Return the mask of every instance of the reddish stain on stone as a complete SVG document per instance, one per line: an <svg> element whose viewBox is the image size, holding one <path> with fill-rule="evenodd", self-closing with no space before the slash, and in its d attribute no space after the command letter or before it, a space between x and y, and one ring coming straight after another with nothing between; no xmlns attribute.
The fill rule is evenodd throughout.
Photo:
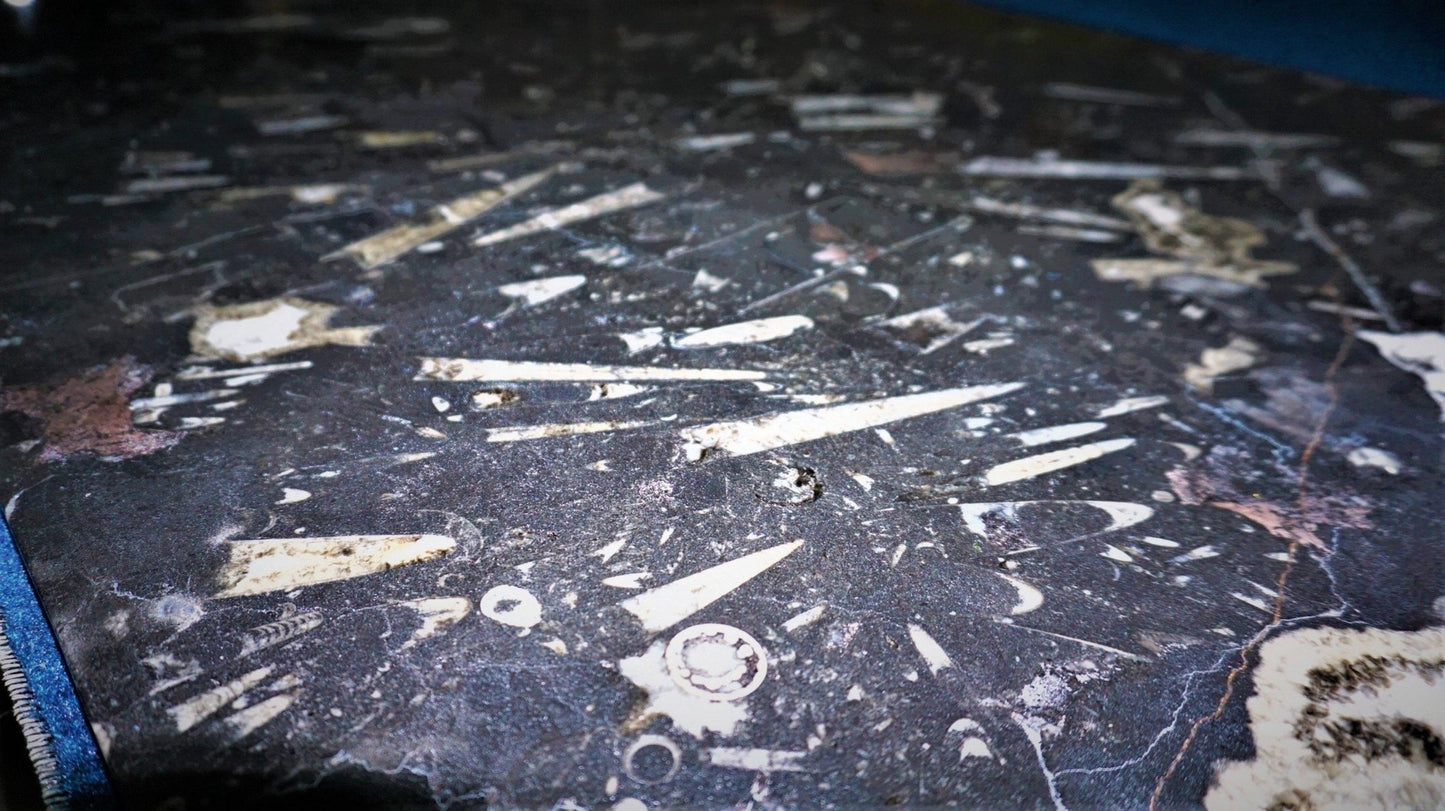
<svg viewBox="0 0 1445 811"><path fill-rule="evenodd" d="M149 381L152 372L129 356L59 382L0 390L0 411L20 412L41 422L41 446L39 459L44 462L62 461L74 455L87 453L118 460L146 455L173 446L182 436L175 432L137 429L132 423L129 397Z"/></svg>
<svg viewBox="0 0 1445 811"><path fill-rule="evenodd" d="M1224 473L1218 459L1207 458L1202 469L1175 468L1166 474L1176 495L1182 503L1190 505L1205 505L1233 512L1260 526L1275 537L1323 550L1329 549L1317 533L1321 526L1345 527L1367 529L1373 526L1368 517L1372 505L1359 497L1344 495L1305 495L1292 501L1274 500L1241 494Z"/></svg>

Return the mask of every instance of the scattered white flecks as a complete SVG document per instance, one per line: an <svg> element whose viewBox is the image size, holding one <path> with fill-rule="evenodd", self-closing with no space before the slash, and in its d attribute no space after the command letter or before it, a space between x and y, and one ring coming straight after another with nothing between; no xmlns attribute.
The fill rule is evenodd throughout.
<svg viewBox="0 0 1445 811"><path fill-rule="evenodd" d="M1151 396L1129 397L1121 399L1113 404L1100 408L1096 413L1097 418L1104 419L1141 410L1149 409L1164 405L1169 402L1169 397L1164 395Z"/></svg>
<svg viewBox="0 0 1445 811"><path fill-rule="evenodd" d="M802 612L785 621L782 626L785 631L791 633L815 623L823 616L827 609L827 604L820 604Z"/></svg>
<svg viewBox="0 0 1445 811"><path fill-rule="evenodd" d="M804 761L810 753L806 751L785 751L750 748L713 747L702 750L703 761L713 766L765 773L784 771L789 772L797 772L806 771Z"/></svg>
<svg viewBox="0 0 1445 811"><path fill-rule="evenodd" d="M564 382L707 381L711 382L764 380L768 375L760 371L732 369L645 367L594 365L579 363L551 363L543 362L424 357L414 380L521 382Z"/></svg>
<svg viewBox="0 0 1445 811"><path fill-rule="evenodd" d="M747 702L743 701L718 700L696 691L685 690L667 667L665 654L666 642L658 639L639 655L618 660L617 667L619 673L648 694L647 703L642 711L644 717L661 714L670 717L677 728L698 738L710 731L729 737L748 716Z"/></svg>
<svg viewBox="0 0 1445 811"><path fill-rule="evenodd" d="M608 811L649 811L649 806L643 801L637 798L631 797L626 797L619 800L609 807ZM610 796L616 792L611 792Z"/></svg>
<svg viewBox="0 0 1445 811"><path fill-rule="evenodd" d="M955 505L959 509L967 528L977 536L987 538L987 531L983 519L985 515L995 514L1014 515L1019 508L1032 505L1049 505L1082 504L1106 512L1111 518L1110 525L1097 532L1101 533L1115 531L1139 524L1153 516L1154 509L1145 505L1126 502L1081 500L1030 500L1022 501L968 503Z"/></svg>
<svg viewBox="0 0 1445 811"><path fill-rule="evenodd" d="M273 503L279 505L289 504L304 501L310 498L312 494L308 491L302 489L292 488L283 488L283 497Z"/></svg>
<svg viewBox="0 0 1445 811"><path fill-rule="evenodd" d="M554 638L546 640L539 641L538 644L559 656L565 656L568 652L568 647L564 641L558 638Z"/></svg>
<svg viewBox="0 0 1445 811"><path fill-rule="evenodd" d="M1176 501L1176 497L1172 492L1167 490L1158 489L1150 492L1150 498L1156 502L1165 503L1172 503Z"/></svg>
<svg viewBox="0 0 1445 811"><path fill-rule="evenodd" d="M1207 348L1202 351L1198 363L1187 365L1183 374L1184 380L1197 390L1208 393L1213 391L1213 385L1217 378L1250 368L1258 361L1259 346L1249 339L1235 336L1222 348Z"/></svg>
<svg viewBox="0 0 1445 811"><path fill-rule="evenodd" d="M451 409L451 405L450 401L443 397L437 396L432 396L431 401L432 405L438 413L445 414Z"/></svg>
<svg viewBox="0 0 1445 811"><path fill-rule="evenodd" d="M1101 422L1080 422L1027 430L1007 435L1008 437L1016 440L1029 447L1075 438L1091 434L1106 428L1108 424Z"/></svg>
<svg viewBox="0 0 1445 811"><path fill-rule="evenodd" d="M688 457L696 462L712 450L736 456L742 456L847 433L937 412L980 400L1001 396L1022 388L1023 382L950 389L766 415L750 419L720 422L686 428L680 432Z"/></svg>
<svg viewBox="0 0 1445 811"><path fill-rule="evenodd" d="M718 292L731 283L730 279L714 275L700 269L694 276L691 286L695 289L703 290L710 293L714 293Z"/></svg>
<svg viewBox="0 0 1445 811"><path fill-rule="evenodd" d="M602 245L583 249L577 252L578 256L600 266L616 268L625 266L631 262L633 258L632 254L624 247L620 245Z"/></svg>
<svg viewBox="0 0 1445 811"><path fill-rule="evenodd" d="M327 324L339 308L332 305L285 297L222 307L203 305L196 309L196 321L190 333L191 348L197 355L247 362L310 347L326 345L361 346L368 344L372 336L380 327L371 326L361 327L328 328Z"/></svg>
<svg viewBox="0 0 1445 811"><path fill-rule="evenodd" d="M184 368L175 375L175 379L182 381L226 378L225 386L245 385L232 381L244 379L246 384L253 383L280 372L310 369L314 364L310 360L293 362L250 366L228 369L215 369L209 366L192 366Z"/></svg>
<svg viewBox="0 0 1445 811"><path fill-rule="evenodd" d="M936 676L941 670L955 666L953 661L936 640L921 627L915 624L909 623L907 627L910 639L932 673Z"/></svg>
<svg viewBox="0 0 1445 811"><path fill-rule="evenodd" d="M516 225L484 234L473 240L474 246L483 247L556 229L594 218L656 202L665 199L665 195L649 188L643 183L635 183L621 189L601 194L580 202L546 211Z"/></svg>
<svg viewBox="0 0 1445 811"><path fill-rule="evenodd" d="M273 696L232 714L224 719L235 739L243 738L273 720L290 707L300 695L299 691Z"/></svg>
<svg viewBox="0 0 1445 811"><path fill-rule="evenodd" d="M563 424L547 424L528 426L516 426L487 429L487 443L524 441L643 428L655 423L648 421L599 421L594 422Z"/></svg>
<svg viewBox="0 0 1445 811"><path fill-rule="evenodd" d="M875 428L874 431L875 435L885 444L891 447L895 446L896 442L891 433L887 429L881 428Z"/></svg>
<svg viewBox="0 0 1445 811"><path fill-rule="evenodd" d="M233 680L198 695L166 710L176 725L178 733L186 731L212 715L228 704L239 698L252 688L264 681L274 671L274 666L269 665L251 671Z"/></svg>
<svg viewBox="0 0 1445 811"><path fill-rule="evenodd" d="M1174 142L1180 145L1206 147L1241 147L1253 149L1301 149L1333 146L1339 142L1338 137L1318 134L1278 133L1244 130L1193 129L1184 131L1174 136Z"/></svg>
<svg viewBox="0 0 1445 811"><path fill-rule="evenodd" d="M753 578L780 562L801 547L804 542L800 540L771 547L724 563L657 587L623 601L620 606L638 618L648 633L657 633L683 620L737 589Z"/></svg>
<svg viewBox="0 0 1445 811"><path fill-rule="evenodd" d="M1402 469L1402 465L1398 457L1387 451L1372 447L1361 447L1351 450L1347 457L1348 461L1357 467L1373 467L1381 469L1392 475L1398 475Z"/></svg>
<svg viewBox="0 0 1445 811"><path fill-rule="evenodd" d="M948 264L954 267L965 267L972 264L975 261L976 257L973 251L966 250L953 255L947 260Z"/></svg>
<svg viewBox="0 0 1445 811"><path fill-rule="evenodd" d="M553 168L521 177L493 188L455 199L432 209L423 222L399 225L348 245L330 256L351 256L362 268L370 269L394 260L416 247L452 232L504 202L534 188L549 178L557 171Z"/></svg>
<svg viewBox="0 0 1445 811"><path fill-rule="evenodd" d="M1357 335L1375 346L1384 358L1397 367L1420 377L1429 393L1441 408L1441 419L1445 422L1445 332L1421 332L1396 334L1361 329Z"/></svg>
<svg viewBox="0 0 1445 811"><path fill-rule="evenodd" d="M1163 538L1154 536L1145 536L1140 539L1145 543L1154 546L1164 548L1177 548L1180 546L1177 542Z"/></svg>
<svg viewBox="0 0 1445 811"><path fill-rule="evenodd" d="M416 434L425 438L439 440L443 440L447 439L447 435L438 429L427 426L420 426L413 428Z"/></svg>
<svg viewBox="0 0 1445 811"><path fill-rule="evenodd" d="M683 151L696 152L719 150L752 144L756 141L756 134L752 132L738 132L707 135L701 135L680 138L674 141L674 145Z"/></svg>
<svg viewBox="0 0 1445 811"><path fill-rule="evenodd" d="M1169 563L1180 563L1211 558L1219 556L1220 552L1212 545L1205 545L1193 549L1171 559Z"/></svg>
<svg viewBox="0 0 1445 811"><path fill-rule="evenodd" d="M1231 166L1185 166L1132 163L1118 163L1050 158L1018 158L991 156L982 156L973 159L960 168L965 175L996 177L1028 177L1074 179L1129 180L1157 178L1224 180L1244 180L1256 177L1256 173L1248 168Z"/></svg>
<svg viewBox="0 0 1445 811"><path fill-rule="evenodd" d="M584 286L587 281L587 276L578 274L543 278L501 285L497 288L497 292L504 296L515 300L516 304L523 307L535 306L559 297Z"/></svg>
<svg viewBox="0 0 1445 811"><path fill-rule="evenodd" d="M848 475L866 492L871 492L875 480L865 474L858 472L849 472Z"/></svg>
<svg viewBox="0 0 1445 811"><path fill-rule="evenodd" d="M625 538L620 538L608 544L607 544L591 553L591 555L601 558L603 564L607 563L620 552L627 544L628 540Z"/></svg>
<svg viewBox="0 0 1445 811"><path fill-rule="evenodd" d="M660 547L665 545L673 536L675 532L675 527L667 527L661 535L658 541L658 546Z"/></svg>
<svg viewBox="0 0 1445 811"><path fill-rule="evenodd" d="M652 578L652 572L641 571L612 576L602 579L601 584L611 587L622 589L638 589L643 588L643 581Z"/></svg>
<svg viewBox="0 0 1445 811"><path fill-rule="evenodd" d="M436 559L450 552L456 545L454 538L438 535L365 535L296 539L237 540L221 542L229 549L229 560L216 578L221 587L215 596L221 598L252 595L298 588L375 574L399 567Z"/></svg>
<svg viewBox="0 0 1445 811"><path fill-rule="evenodd" d="M1045 598L1041 591L1035 587L1019 579L1003 573L995 573L1000 577L1014 587L1018 593L1018 602L1011 608L1010 613L1015 616L1030 613L1043 605Z"/></svg>
<svg viewBox="0 0 1445 811"><path fill-rule="evenodd" d="M283 644L306 634L322 625L324 620L323 615L319 612L312 611L296 614L247 630L242 637L239 656L244 657L261 650Z"/></svg>
<svg viewBox="0 0 1445 811"><path fill-rule="evenodd" d="M1445 792L1445 778L1420 741L1439 737L1445 729L1445 678L1441 678L1445 631L1437 627L1412 632L1371 629L1315 628L1290 631L1273 637L1260 648L1260 660L1253 673L1256 694L1247 702L1256 759L1223 765L1203 802L1208 810L1293 805L1300 807L1339 809L1407 807L1437 807Z"/></svg>
<svg viewBox="0 0 1445 811"><path fill-rule="evenodd" d="M485 616L501 624L524 629L537 625L542 620L542 608L536 597L526 590L519 587L504 584L495 586L487 591L478 602L478 610Z"/></svg>
<svg viewBox="0 0 1445 811"><path fill-rule="evenodd" d="M893 317L878 323L883 327L910 337L921 334L929 339L919 353L926 355L943 348L982 323L982 319L962 323L952 320L945 306L935 306Z"/></svg>
<svg viewBox="0 0 1445 811"><path fill-rule="evenodd" d="M860 685L854 683L850 688L845 697L845 701L852 702L862 701L866 696L865 692Z"/></svg>
<svg viewBox="0 0 1445 811"><path fill-rule="evenodd" d="M1102 557L1121 563L1132 563L1133 559L1129 554L1114 546L1106 544L1104 552L1100 553Z"/></svg>
<svg viewBox="0 0 1445 811"><path fill-rule="evenodd" d="M417 611L422 624L400 648L406 650L463 620L471 612L471 603L466 597L434 597L400 602L397 604Z"/></svg>
<svg viewBox="0 0 1445 811"><path fill-rule="evenodd" d="M604 459L593 463L587 466L588 469L599 472L610 472L613 470L610 464L610 460Z"/></svg>
<svg viewBox="0 0 1445 811"><path fill-rule="evenodd" d="M813 322L810 318L800 315L788 315L740 322L698 331L673 340L672 347L688 349L760 343L790 336L799 331L813 328Z"/></svg>
<svg viewBox="0 0 1445 811"><path fill-rule="evenodd" d="M1130 437L1092 443L1037 455L996 465L985 473L983 479L986 485L995 486L1025 480L1082 464L1131 447L1137 442Z"/></svg>

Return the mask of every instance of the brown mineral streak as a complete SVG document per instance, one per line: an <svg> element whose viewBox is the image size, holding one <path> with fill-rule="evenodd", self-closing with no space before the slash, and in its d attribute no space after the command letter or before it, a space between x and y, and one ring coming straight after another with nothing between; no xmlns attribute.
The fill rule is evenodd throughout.
<svg viewBox="0 0 1445 811"><path fill-rule="evenodd" d="M0 411L20 412L42 422L42 448L38 459L43 462L61 461L79 453L92 453L108 459L126 459L150 454L174 445L182 436L176 432L140 430L133 426L129 404L130 396L149 381L152 371L128 356L59 382L0 390Z"/></svg>

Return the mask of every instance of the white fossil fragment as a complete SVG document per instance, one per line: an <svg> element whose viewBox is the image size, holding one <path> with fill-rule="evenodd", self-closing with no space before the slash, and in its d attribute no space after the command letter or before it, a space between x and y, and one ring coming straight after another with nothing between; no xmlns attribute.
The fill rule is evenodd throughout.
<svg viewBox="0 0 1445 811"><path fill-rule="evenodd" d="M1023 458L994 466L984 474L984 482L989 486L996 486L1028 479L1085 463L1128 448L1136 444L1132 437L1102 441Z"/></svg>
<svg viewBox="0 0 1445 811"><path fill-rule="evenodd" d="M177 732L184 732L198 724L264 681L274 671L274 666L269 665L251 671L237 678L167 709L167 713L176 724Z"/></svg>
<svg viewBox="0 0 1445 811"><path fill-rule="evenodd" d="M754 418L714 423L689 427L679 432L691 459L700 459L707 451L719 451L735 456L742 456L879 426L952 408L969 403L1001 396L1022 388L1023 382L950 389L766 415Z"/></svg>
<svg viewBox="0 0 1445 811"><path fill-rule="evenodd" d="M801 547L804 542L800 540L775 546L749 554L657 587L623 601L620 605L639 619L646 631L654 633L667 629L737 589L750 580L778 563Z"/></svg>
<svg viewBox="0 0 1445 811"><path fill-rule="evenodd" d="M422 624L401 646L401 650L406 650L463 620L471 612L471 603L466 597L433 597L415 600L403 601L397 604L416 611L421 619Z"/></svg>
<svg viewBox="0 0 1445 811"><path fill-rule="evenodd" d="M644 183L635 183L621 189L601 194L577 203L546 211L516 225L481 235L473 240L474 245L482 247L565 227L580 222L656 202L665 199L666 195L651 189Z"/></svg>
<svg viewBox="0 0 1445 811"><path fill-rule="evenodd" d="M952 659L933 637L920 626L910 623L907 627L912 643L933 674L937 675L941 670L955 666Z"/></svg>
<svg viewBox="0 0 1445 811"><path fill-rule="evenodd" d="M217 577L220 588L215 596L219 598L246 596L293 589L380 573L399 567L435 559L449 553L456 545L454 538L438 535L362 535L296 539L237 540L222 542L229 552L229 559Z"/></svg>
<svg viewBox="0 0 1445 811"><path fill-rule="evenodd" d="M350 256L364 268L370 269L394 260L414 248L452 232L504 202L534 188L555 174L558 169L552 168L506 182L500 186L461 197L433 208L422 222L399 225L346 246L330 256Z"/></svg>
<svg viewBox="0 0 1445 811"><path fill-rule="evenodd" d="M201 356L246 362L282 354L305 348L327 345L365 346L380 326L329 328L328 323L339 308L332 305L286 297L220 307L205 305L196 308L196 321L190 333L192 351Z"/></svg>
<svg viewBox="0 0 1445 811"><path fill-rule="evenodd" d="M587 278L584 274L550 277L502 285L497 288L497 292L504 296L515 300L518 305L525 307L532 307L554 299L585 286Z"/></svg>
<svg viewBox="0 0 1445 811"><path fill-rule="evenodd" d="M647 382L661 381L690 382L752 381L766 379L765 372L738 369L680 368L641 366L614 366L579 363L555 363L528 361L482 360L455 358L423 357L415 380L517 382Z"/></svg>
<svg viewBox="0 0 1445 811"><path fill-rule="evenodd" d="M542 616L542 608L536 597L526 590L519 587L503 584L489 589L478 602L478 609L486 617L502 624L520 628L530 628L540 623Z"/></svg>
<svg viewBox="0 0 1445 811"><path fill-rule="evenodd" d="M799 331L813 328L813 319L799 315L788 315L734 323L690 333L672 341L673 347L686 349L707 348L730 345L762 343L787 337Z"/></svg>

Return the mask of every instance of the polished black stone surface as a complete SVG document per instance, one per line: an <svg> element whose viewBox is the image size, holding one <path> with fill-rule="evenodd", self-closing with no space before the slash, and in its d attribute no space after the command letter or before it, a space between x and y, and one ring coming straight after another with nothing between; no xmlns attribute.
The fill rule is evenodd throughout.
<svg viewBox="0 0 1445 811"><path fill-rule="evenodd" d="M223 807L277 791L299 803L559 807L1167 806L1331 803L1445 796L1438 710L1445 562L1441 513L1445 113L1440 104L968 8L922 2L888 6L566 4L237 6L227 18L177 16L142 7L113 19L109 48L10 68L0 82L0 234L0 494L122 798L141 806Z"/></svg>

